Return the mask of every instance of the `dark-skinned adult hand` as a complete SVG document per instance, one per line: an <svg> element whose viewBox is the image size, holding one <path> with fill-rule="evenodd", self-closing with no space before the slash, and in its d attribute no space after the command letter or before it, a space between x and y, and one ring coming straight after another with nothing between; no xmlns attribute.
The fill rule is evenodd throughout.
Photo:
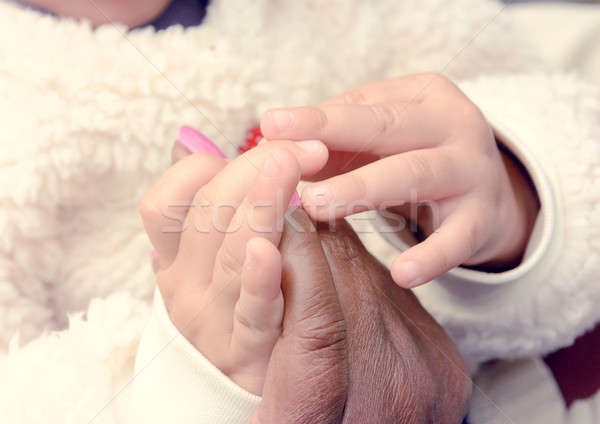
<svg viewBox="0 0 600 424"><path fill-rule="evenodd" d="M289 218L280 247L284 263L284 294L286 301L283 336L276 345L271 358L262 399L251 424L374 423L459 423L464 416L471 390L471 382L457 350L444 331L422 307L412 293L395 285L386 269L365 250L353 231L345 221L336 222L335 232L324 226L315 229L305 213L297 209Z"/></svg>

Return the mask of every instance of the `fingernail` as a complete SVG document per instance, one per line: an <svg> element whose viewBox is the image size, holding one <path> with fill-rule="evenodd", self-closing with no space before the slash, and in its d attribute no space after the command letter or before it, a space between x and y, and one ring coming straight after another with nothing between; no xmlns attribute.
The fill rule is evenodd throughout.
<svg viewBox="0 0 600 424"><path fill-rule="evenodd" d="M179 131L179 142L193 153L209 153L224 158L226 157L224 153L210 140L200 132L188 126L182 126Z"/></svg>
<svg viewBox="0 0 600 424"><path fill-rule="evenodd" d="M179 140L176 140L171 151L171 157L172 163L175 163L183 159L188 156L192 153L189 149L179 142Z"/></svg>
<svg viewBox="0 0 600 424"><path fill-rule="evenodd" d="M324 148L324 144L321 141L317 140L307 140L305 141L299 141L295 143L298 147L307 152L312 153L322 150Z"/></svg>
<svg viewBox="0 0 600 424"><path fill-rule="evenodd" d="M301 200L299 194L295 191L292 197L288 206L290 208L297 208L301 206Z"/></svg>
<svg viewBox="0 0 600 424"><path fill-rule="evenodd" d="M279 176L280 172L280 168L279 164L271 154L266 159L263 165L262 171L262 175L267 178L273 178Z"/></svg>
<svg viewBox="0 0 600 424"><path fill-rule="evenodd" d="M288 129L291 125L293 117L291 112L286 110L274 110L269 112L270 118L277 132L281 133Z"/></svg>
<svg viewBox="0 0 600 424"><path fill-rule="evenodd" d="M423 278L420 274L420 267L416 262L412 261L405 261L407 262L402 262L395 267L394 266L395 279L398 283L400 280L402 286L408 288L412 288L424 282Z"/></svg>

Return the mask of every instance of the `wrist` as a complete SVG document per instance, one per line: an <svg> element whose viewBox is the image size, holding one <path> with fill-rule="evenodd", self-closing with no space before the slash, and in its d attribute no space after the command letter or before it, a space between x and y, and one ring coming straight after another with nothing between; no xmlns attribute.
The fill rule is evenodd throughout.
<svg viewBox="0 0 600 424"><path fill-rule="evenodd" d="M490 272L502 272L516 267L521 263L531 235L540 206L536 190L526 170L515 156L499 144L501 158L508 177L508 182L505 196L506 212L500 217L503 224L498 226L499 235L497 244L497 248L490 258L477 265L477 269Z"/></svg>

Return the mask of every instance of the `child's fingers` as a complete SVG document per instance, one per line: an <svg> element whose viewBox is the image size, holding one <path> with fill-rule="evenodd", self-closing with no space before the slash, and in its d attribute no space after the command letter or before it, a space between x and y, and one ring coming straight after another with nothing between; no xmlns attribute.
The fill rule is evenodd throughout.
<svg viewBox="0 0 600 424"><path fill-rule="evenodd" d="M388 101L392 93L395 101L402 103L422 103L429 99L439 100L440 92L452 92L459 93L460 91L456 85L444 75L433 73L418 73L390 79L371 82L351 89L320 104L323 105L346 104L376 104Z"/></svg>
<svg viewBox="0 0 600 424"><path fill-rule="evenodd" d="M168 169L148 191L141 200L139 209L145 228L158 256L159 266L163 268L169 265L176 256L182 228L189 207L198 189L212 179L225 165L225 160L214 156L205 154L193 154L182 159Z"/></svg>
<svg viewBox="0 0 600 424"><path fill-rule="evenodd" d="M208 295L220 293L215 303L225 309L233 307L239 295L239 280L246 253L246 246L250 240L256 237L260 237L269 241L274 245L278 245L283 227L284 216L299 179L299 166L294 156L286 150L282 149L274 151L265 161L261 172L256 179L254 185L235 214L231 222L215 260L212 282L208 290Z"/></svg>
<svg viewBox="0 0 600 424"><path fill-rule="evenodd" d="M407 104L391 102L387 103L365 105L345 104L324 105L319 107L303 107L268 112L260 123L266 138L304 140L302 139L318 139L323 141L329 149L342 151L363 152L380 155L388 155L412 150L432 147L444 140L440 137L434 137L431 130L434 126L431 121L431 117L420 104ZM288 126L278 126L277 120L282 118L273 117L278 113L290 115Z"/></svg>
<svg viewBox="0 0 600 424"><path fill-rule="evenodd" d="M298 165L301 172L318 171L327 160L327 148L317 140L302 143L284 142L271 142L263 144L232 161L196 194L193 202L194 207L188 215L185 230L181 237L176 263L185 275L194 276L194 281L208 283L211 279L217 252L227 232L234 213L255 183L256 178L266 159L276 151L287 153L287 157L295 157L296 168L293 175L297 179Z"/></svg>
<svg viewBox="0 0 600 424"><path fill-rule="evenodd" d="M474 183L470 178L470 170L460 166L455 156L439 148L413 151L403 154L390 156L364 166L348 173L309 185L303 190L302 201L306 210L313 218L321 221L346 216L360 211L394 206L407 202L441 199L463 191Z"/></svg>
<svg viewBox="0 0 600 424"><path fill-rule="evenodd" d="M470 103L456 85L440 74L423 73L365 85L352 90L326 102L317 107L303 107L271 110L266 112L261 119L261 129L264 136L269 139L289 139L293 140L314 139L322 140L331 150L365 152L380 155L387 155L431 147L441 144L449 134L448 130L456 126L457 122L452 120L450 111L462 117L473 112L478 113L477 109Z"/></svg>
<svg viewBox="0 0 600 424"><path fill-rule="evenodd" d="M248 241L246 249L246 258L241 275L241 287L239 299L235 305L233 329L231 341L231 350L234 355L254 357L261 355L265 355L265 365L268 360L269 354L281 332L284 302L281 287L281 277L282 267L280 254L276 247L268 240L257 237Z"/></svg>
<svg viewBox="0 0 600 424"><path fill-rule="evenodd" d="M481 217L481 210L475 203L463 205L443 222L441 226L422 242L410 248L394 260L391 267L391 273L395 282L403 288L412 288L430 281L455 267L460 265L473 256L484 244L487 238L487 233Z"/></svg>

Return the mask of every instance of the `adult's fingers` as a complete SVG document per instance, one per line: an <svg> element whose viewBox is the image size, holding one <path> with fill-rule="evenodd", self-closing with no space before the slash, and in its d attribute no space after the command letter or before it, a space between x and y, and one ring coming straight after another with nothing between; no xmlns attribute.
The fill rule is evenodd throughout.
<svg viewBox="0 0 600 424"><path fill-rule="evenodd" d="M175 264L186 275L196 276L196 282L209 283L217 252L223 240L235 211L255 183L256 178L266 159L277 150L286 150L295 155L301 174L315 172L322 167L327 160L327 151L325 146L317 141L309 141L298 143L287 141L276 141L263 144L228 163L213 179L200 189L194 198L193 209L188 213Z"/></svg>
<svg viewBox="0 0 600 424"><path fill-rule="evenodd" d="M399 286L406 288L412 288L428 282L468 260L486 243L488 234L481 219L482 211L475 202L466 202L443 221L439 228L430 235L423 241L404 252L393 261L391 268L391 273L394 280Z"/></svg>
<svg viewBox="0 0 600 424"><path fill-rule="evenodd" d="M470 381L458 351L439 325L424 309L410 290L402 289L393 283L387 270L367 252L352 229L343 219L336 223L335 231L329 231L325 224L320 224L318 228L323 248L328 260L344 315L347 331L347 344L350 367L349 376L352 389L348 394L344 414L344 423L402 423L425 422L453 423L461 422L468 401Z"/></svg>
<svg viewBox="0 0 600 424"><path fill-rule="evenodd" d="M212 179L225 165L225 160L211 155L199 153L184 157L168 169L142 198L139 209L147 233L156 251L159 267L163 268L169 266L176 256L184 221L191 203L198 189Z"/></svg>
<svg viewBox="0 0 600 424"><path fill-rule="evenodd" d="M355 170L308 186L303 190L302 198L305 208L314 219L325 220L346 216L361 211L399 205L405 202L415 202L445 198L463 192L473 184L469 170L463 167L456 155L439 148L413 151L402 154L390 156L364 166Z"/></svg>
<svg viewBox="0 0 600 424"><path fill-rule="evenodd" d="M352 424L365 423L403 423L414 422L407 418L416 415L421 406L419 402L427 403L426 397L414 399L415 381L424 380L422 376L416 377L422 370L414 363L420 361L419 352L412 333L402 321L385 295L386 289L385 282L390 275L364 248L354 232L344 220L336 221L335 231L330 231L325 223L318 226L323 248L330 266L346 322L350 386L344 413L344 423ZM407 292L407 296L399 306L418 318L426 313L413 307L419 303ZM400 355L396 352L395 346L399 347ZM380 396L383 391L387 396Z"/></svg>
<svg viewBox="0 0 600 424"><path fill-rule="evenodd" d="M342 417L348 384L347 377L348 369L344 320L327 261L321 247L321 243L313 225L303 211L296 209L288 215L288 219L280 247L283 259L283 286L285 301L283 332L272 353L263 393L263 398L252 419L251 424L328 424L339 423Z"/></svg>

